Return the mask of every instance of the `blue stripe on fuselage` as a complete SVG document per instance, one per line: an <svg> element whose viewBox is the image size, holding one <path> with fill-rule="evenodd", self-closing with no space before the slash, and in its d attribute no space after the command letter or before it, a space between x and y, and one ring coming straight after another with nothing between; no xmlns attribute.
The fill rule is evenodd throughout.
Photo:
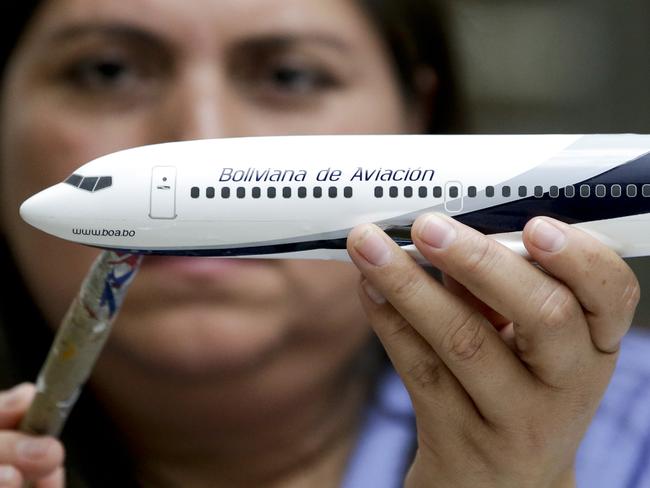
<svg viewBox="0 0 650 488"><path fill-rule="evenodd" d="M257 246L222 249L201 249L179 250L120 250L131 254L154 255L183 256L208 257L229 257L276 254L305 251L320 249L346 249L347 238L339 238L341 239L317 240L309 241Z"/></svg>
<svg viewBox="0 0 650 488"><path fill-rule="evenodd" d="M650 212L650 198L642 196L642 184L650 184L650 152L640 157L601 174L573 185L575 196L571 198L564 197L564 188L560 188L560 197L552 198L548 192L541 197L530 197L456 216L457 220L486 234L491 234L521 231L530 219L537 216L548 216L570 224L642 214ZM611 187L614 183L621 185L623 194L618 199L611 196ZM626 187L629 183L637 185L637 197L626 197ZM598 184L606 185L606 197L596 197L595 188ZM590 185L590 197L580 197L580 189L582 185Z"/></svg>

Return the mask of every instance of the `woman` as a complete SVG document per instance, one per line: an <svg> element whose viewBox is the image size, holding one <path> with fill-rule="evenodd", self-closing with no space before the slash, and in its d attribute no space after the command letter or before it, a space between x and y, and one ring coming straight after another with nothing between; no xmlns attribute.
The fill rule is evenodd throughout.
<svg viewBox="0 0 650 488"><path fill-rule="evenodd" d="M90 383L64 437L69 463L68 486L115 486L374 486L372 470L399 484L409 469L406 486L570 486L573 482L573 457L612 372L620 339L628 327L639 294L635 278L621 260L588 236L550 220L534 220L526 230L526 246L549 275L498 247L479 234L443 218L428 217L414 225L414 240L432 262L451 276L444 289L410 261L376 227L355 228L348 242L354 264L152 258L145 261ZM450 85L444 47L432 10L417 2L328 0L160 1L49 0L39 3L6 65L2 89L1 140L2 230L17 271L47 325L55 328L96 252L51 239L19 222L16 208L26 197L66 176L81 163L120 148L170 140L251 135L311 133L404 133L449 128ZM415 407L418 447L414 460L402 453L377 465L362 442L395 426L368 426L363 420L380 368L368 321L374 327L406 385ZM33 395L33 387L24 385L4 394L0 436L2 476L16 487L22 478L37 480L41 487L63 486L62 447L52 439L31 439L12 431ZM35 361L21 356L37 333L38 317L22 328L16 323L31 305L18 291L4 315L12 318L5 330L19 369L10 384L35 377ZM386 383L379 384L376 397L386 394ZM408 435L402 446L416 445Z"/></svg>

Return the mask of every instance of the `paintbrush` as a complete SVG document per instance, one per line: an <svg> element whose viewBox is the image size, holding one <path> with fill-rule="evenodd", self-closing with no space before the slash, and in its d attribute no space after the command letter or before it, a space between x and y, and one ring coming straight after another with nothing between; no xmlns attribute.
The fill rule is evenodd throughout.
<svg viewBox="0 0 650 488"><path fill-rule="evenodd" d="M62 321L44 364L36 380L36 395L21 423L20 430L30 434L58 436L64 427L65 422L94 366L110 333L112 325L141 262L141 256L104 250L93 264L85 278L78 295L74 299Z"/></svg>

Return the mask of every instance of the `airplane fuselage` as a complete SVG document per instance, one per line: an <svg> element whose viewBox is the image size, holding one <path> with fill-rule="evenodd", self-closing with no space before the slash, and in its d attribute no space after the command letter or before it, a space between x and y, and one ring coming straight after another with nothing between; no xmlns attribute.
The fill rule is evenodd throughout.
<svg viewBox="0 0 650 488"><path fill-rule="evenodd" d="M209 140L162 144L131 149L104 156L82 166L66 180L34 196L20 210L26 221L53 235L87 245L140 253L218 256L259 256L345 259L345 237L351 228L363 222L375 222L400 244L414 253L407 230L418 215L433 211L445 213L488 234L524 255L519 235L528 219L538 215L547 215L584 228L625 256L650 255L650 136L626 135L589 136L569 135L542 135L538 136L300 136Z"/></svg>

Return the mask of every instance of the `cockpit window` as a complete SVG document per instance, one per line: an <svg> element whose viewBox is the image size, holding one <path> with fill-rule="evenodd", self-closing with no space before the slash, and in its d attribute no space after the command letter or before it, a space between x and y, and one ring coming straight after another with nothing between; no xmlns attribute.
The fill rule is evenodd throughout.
<svg viewBox="0 0 650 488"><path fill-rule="evenodd" d="M84 177L84 178L79 188L89 191L93 191L98 180L98 177Z"/></svg>
<svg viewBox="0 0 650 488"><path fill-rule="evenodd" d="M73 186L78 187L84 178L80 175L76 174L71 174L65 181L65 183L67 183Z"/></svg>
<svg viewBox="0 0 650 488"><path fill-rule="evenodd" d="M73 174L65 180L65 183L90 192L95 192L112 186L112 176L92 177L84 177L78 174Z"/></svg>
<svg viewBox="0 0 650 488"><path fill-rule="evenodd" d="M96 185L94 191L97 191L112 186L112 177L108 176L103 176L105 177L100 177L99 180Z"/></svg>

